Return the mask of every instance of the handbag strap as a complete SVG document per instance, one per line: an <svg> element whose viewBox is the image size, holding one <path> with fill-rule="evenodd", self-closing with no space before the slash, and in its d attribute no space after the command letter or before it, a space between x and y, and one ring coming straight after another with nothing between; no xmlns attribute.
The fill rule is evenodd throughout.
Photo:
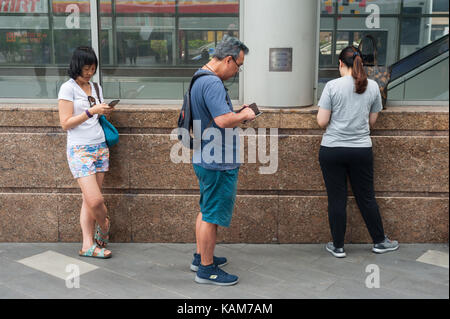
<svg viewBox="0 0 450 319"><path fill-rule="evenodd" d="M100 96L98 83L94 82L93 81L93 85L96 92L96 94L100 103L102 103Z"/></svg>
<svg viewBox="0 0 450 319"><path fill-rule="evenodd" d="M378 56L377 43L374 37L370 35L367 35L362 38L358 48L362 53L362 50L365 37L366 38L367 38L372 42L374 61L374 66L378 66Z"/></svg>

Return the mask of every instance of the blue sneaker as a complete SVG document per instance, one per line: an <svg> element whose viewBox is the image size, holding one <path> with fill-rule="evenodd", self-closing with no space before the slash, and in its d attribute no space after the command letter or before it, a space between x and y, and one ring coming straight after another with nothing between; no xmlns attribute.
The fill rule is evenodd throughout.
<svg viewBox="0 0 450 319"><path fill-rule="evenodd" d="M197 272L199 267L201 263L201 255L196 253L194 253L194 257L190 267L191 271ZM213 261L214 265L219 266L225 266L228 262L226 258L224 257L219 257L213 256Z"/></svg>
<svg viewBox="0 0 450 319"><path fill-rule="evenodd" d="M228 286L235 285L238 281L238 277L234 275L229 274L222 270L218 266L214 265L206 266L200 265L195 278L195 282L202 284L210 284L222 286Z"/></svg>

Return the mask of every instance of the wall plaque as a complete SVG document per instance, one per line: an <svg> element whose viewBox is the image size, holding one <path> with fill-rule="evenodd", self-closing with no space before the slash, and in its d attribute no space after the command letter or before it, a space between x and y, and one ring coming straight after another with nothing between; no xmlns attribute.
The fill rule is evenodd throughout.
<svg viewBox="0 0 450 319"><path fill-rule="evenodd" d="M270 48L269 55L270 60L269 65L269 72L292 72L292 64L293 48Z"/></svg>

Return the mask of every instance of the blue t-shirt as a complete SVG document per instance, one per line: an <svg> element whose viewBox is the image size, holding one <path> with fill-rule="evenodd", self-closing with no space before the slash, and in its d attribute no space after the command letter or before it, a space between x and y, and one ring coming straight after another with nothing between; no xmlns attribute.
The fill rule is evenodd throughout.
<svg viewBox="0 0 450 319"><path fill-rule="evenodd" d="M211 75L204 76L197 79L192 88L191 93L191 107L194 124L193 130L195 139L199 140L201 133L201 148L194 149L193 163L209 170L232 170L240 167L240 161L239 150L240 142L238 130L232 129L222 129L215 124L214 118L233 112L232 104L228 93L223 84L222 80L210 71L200 69L195 74L206 73Z"/></svg>

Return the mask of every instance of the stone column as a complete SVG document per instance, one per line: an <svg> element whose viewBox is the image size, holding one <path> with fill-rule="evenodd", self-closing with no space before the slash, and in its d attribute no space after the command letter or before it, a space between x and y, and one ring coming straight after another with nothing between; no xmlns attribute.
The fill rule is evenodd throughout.
<svg viewBox="0 0 450 319"><path fill-rule="evenodd" d="M245 61L244 71L241 78L242 102L247 103L256 102L259 106L272 107L292 107L309 106L314 103L314 90L316 78L317 50L316 51L318 15L318 1L310 0L306 1L292 0L242 0L240 5L241 23L241 40L248 45L250 52ZM292 70L283 72L275 71L270 71L270 61L271 57L270 49L287 48L292 50ZM276 53L272 53L272 58L276 57ZM283 58L283 53L277 56Z"/></svg>

